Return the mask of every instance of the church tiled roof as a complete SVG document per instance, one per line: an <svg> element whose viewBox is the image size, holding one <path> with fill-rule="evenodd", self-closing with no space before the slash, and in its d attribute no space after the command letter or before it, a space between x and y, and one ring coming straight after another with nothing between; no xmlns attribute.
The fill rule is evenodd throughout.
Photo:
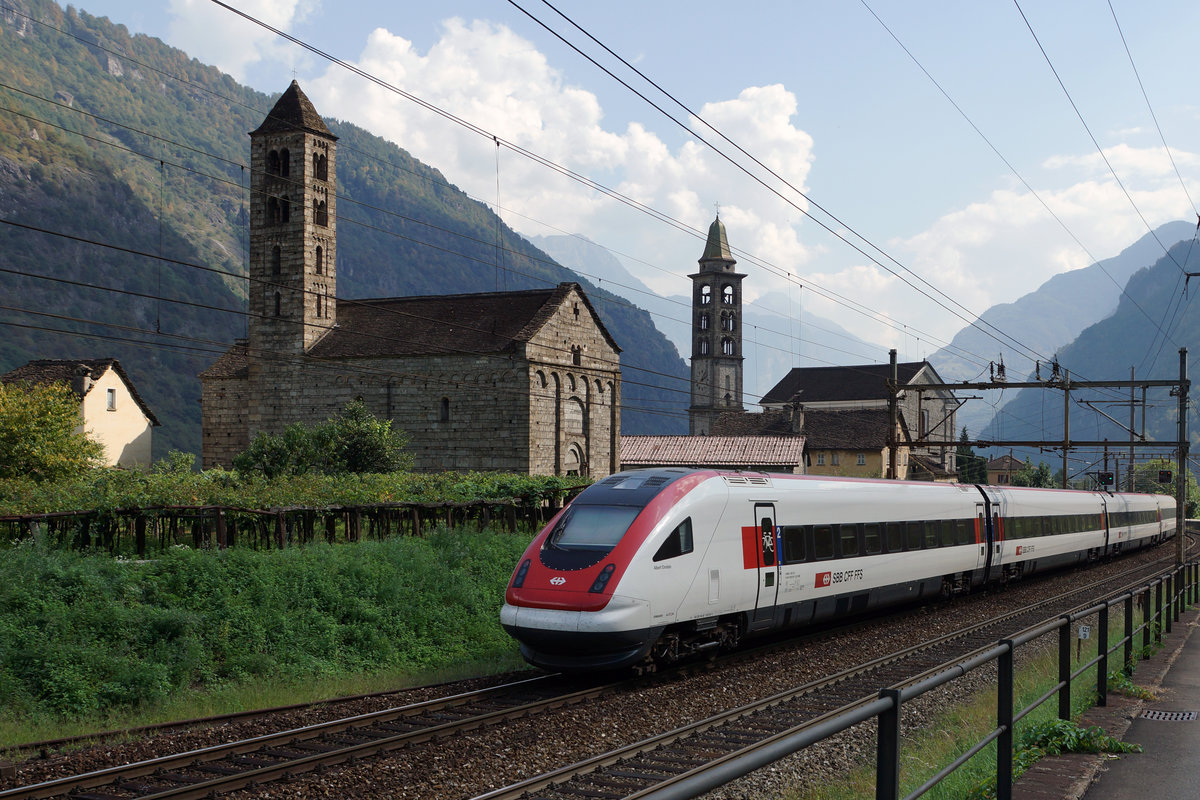
<svg viewBox="0 0 1200 800"><path fill-rule="evenodd" d="M262 124L251 135L299 130L305 130L332 139L337 139L327 127L311 102L301 90L297 81L293 80L288 88L280 97Z"/></svg>
<svg viewBox="0 0 1200 800"><path fill-rule="evenodd" d="M198 375L202 378L246 378L248 374L248 365L246 339L240 339L211 365Z"/></svg>
<svg viewBox="0 0 1200 800"><path fill-rule="evenodd" d="M713 422L710 432L713 436L795 436L791 412L779 410L767 410L761 413L750 413L742 411L723 412Z"/></svg>
<svg viewBox="0 0 1200 800"><path fill-rule="evenodd" d="M93 379L98 378L110 368L114 370L128 388L131 396L153 426L160 426L160 423L141 396L117 359L112 358L100 359L41 359L31 361L21 367L0 376L0 382L9 383L23 382L47 384L52 383L64 383L71 387L81 399L90 391L91 387L81 393L72 382L77 373L84 372Z"/></svg>
<svg viewBox="0 0 1200 800"><path fill-rule="evenodd" d="M819 402L887 400L887 381L890 377L890 363L854 366L794 368L760 400L760 404L774 404L796 402L803 404ZM901 363L897 365L899 382L902 387L911 382L923 368L933 369L926 361Z"/></svg>
<svg viewBox="0 0 1200 800"><path fill-rule="evenodd" d="M349 301L339 300L336 307L337 325L310 348L309 354L319 358L492 354L512 351L518 343L528 342L550 319L572 289L580 289L576 283L563 283L554 288L511 292L443 295ZM585 295L580 292L580 297L608 342L617 351L621 350L605 328Z"/></svg>
<svg viewBox="0 0 1200 800"><path fill-rule="evenodd" d="M804 438L799 436L640 436L622 435L620 447L621 464L643 464L693 466L793 466L803 463Z"/></svg>

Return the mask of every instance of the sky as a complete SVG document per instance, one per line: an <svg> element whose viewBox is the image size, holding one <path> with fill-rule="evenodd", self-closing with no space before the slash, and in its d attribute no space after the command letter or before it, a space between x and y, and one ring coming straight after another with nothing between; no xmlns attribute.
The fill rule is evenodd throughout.
<svg viewBox="0 0 1200 800"><path fill-rule="evenodd" d="M1200 98L1189 63L1200 5L1186 0L1155 2L854 0L729 2L533 0L228 0L229 5L483 130L474 132L234 14L211 0L80 0L77 7L160 39L268 94L277 95L295 77L321 114L357 124L404 147L527 235L580 234L613 251L638 278L662 295L688 294L706 229L718 211L744 274L745 298L792 315L822 315L879 347L878 361L894 346L903 360L921 360L992 304L1014 301L1056 274L1109 258L1164 221L1196 219L1200 190ZM516 152L509 144L615 190L642 208L614 199ZM680 126L540 26L537 17L688 127ZM562 18L554 8L691 110L689 114Z"/></svg>

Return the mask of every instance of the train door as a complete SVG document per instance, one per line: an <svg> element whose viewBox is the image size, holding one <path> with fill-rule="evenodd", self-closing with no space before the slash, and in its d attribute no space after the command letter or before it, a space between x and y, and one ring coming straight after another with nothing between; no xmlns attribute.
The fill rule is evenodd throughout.
<svg viewBox="0 0 1200 800"><path fill-rule="evenodd" d="M983 578L985 582L1000 576L1003 542L1003 533L999 502L992 499L982 486L976 486L983 498L983 502L976 502L977 524L979 528L979 560L977 564L983 571Z"/></svg>
<svg viewBox="0 0 1200 800"><path fill-rule="evenodd" d="M1105 558L1109 555L1110 533L1108 499L1103 494L1100 496L1101 502L1101 523L1104 537L1103 539L1104 543L1102 553Z"/></svg>
<svg viewBox="0 0 1200 800"><path fill-rule="evenodd" d="M759 504L754 505L754 511L758 541L758 578L756 602L753 618L752 631L770 627L773 622L779 582L777 527L775 523L775 512L773 504Z"/></svg>

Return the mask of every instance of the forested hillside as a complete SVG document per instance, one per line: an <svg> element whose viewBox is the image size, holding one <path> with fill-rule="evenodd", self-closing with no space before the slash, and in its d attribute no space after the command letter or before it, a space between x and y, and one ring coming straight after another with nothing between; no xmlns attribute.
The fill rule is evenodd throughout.
<svg viewBox="0 0 1200 800"><path fill-rule="evenodd" d="M1200 245L1185 240L1170 248L1170 254L1132 276L1114 314L1082 331L1076 340L1057 352L1061 362L1070 366L1072 380L1128 380L1131 366L1139 379L1173 380L1179 376L1179 347L1186 347L1193 365L1200 350L1200 320L1194 300L1197 287L1193 284L1185 294L1183 271L1200 272ZM1022 390L982 433L981 438L1026 440L1062 438L1063 410L1061 391ZM1104 412L1124 422L1128 420L1128 406L1114 406L1113 402L1128 402L1127 390L1072 392L1071 431L1072 439L1112 440L1116 451L1129 434L1110 420L1079 403L1090 399ZM1166 388L1149 390L1146 417L1147 439L1175 441L1177 432L1177 401ZM1193 450L1200 441L1200 415L1196 410L1194 373L1188 424Z"/></svg>
<svg viewBox="0 0 1200 800"><path fill-rule="evenodd" d="M130 35L123 26L42 0L16 0L0 8L0 97L0 252L0 282L5 300L0 305L0 372L33 358L118 357L164 426L155 432L156 455L171 449L199 451L199 385L196 375L245 329L246 220L249 132L259 125L277 96L258 93L154 38ZM521 289L580 279L623 351L624 401L623 430L630 433L683 432L686 428L687 366L643 311L577 277L500 223L487 207L462 194L436 170L350 123L326 119L339 140L339 297L352 298Z"/></svg>

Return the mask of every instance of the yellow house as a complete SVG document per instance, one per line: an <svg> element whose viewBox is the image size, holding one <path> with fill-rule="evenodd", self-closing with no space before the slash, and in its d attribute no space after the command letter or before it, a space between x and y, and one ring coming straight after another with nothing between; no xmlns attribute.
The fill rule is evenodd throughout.
<svg viewBox="0 0 1200 800"><path fill-rule="evenodd" d="M0 377L3 382L64 383L70 386L80 401L81 429L104 446L106 465L125 467L149 466L151 459L152 428L160 424L139 394L117 360L108 358L80 360L35 360Z"/></svg>

